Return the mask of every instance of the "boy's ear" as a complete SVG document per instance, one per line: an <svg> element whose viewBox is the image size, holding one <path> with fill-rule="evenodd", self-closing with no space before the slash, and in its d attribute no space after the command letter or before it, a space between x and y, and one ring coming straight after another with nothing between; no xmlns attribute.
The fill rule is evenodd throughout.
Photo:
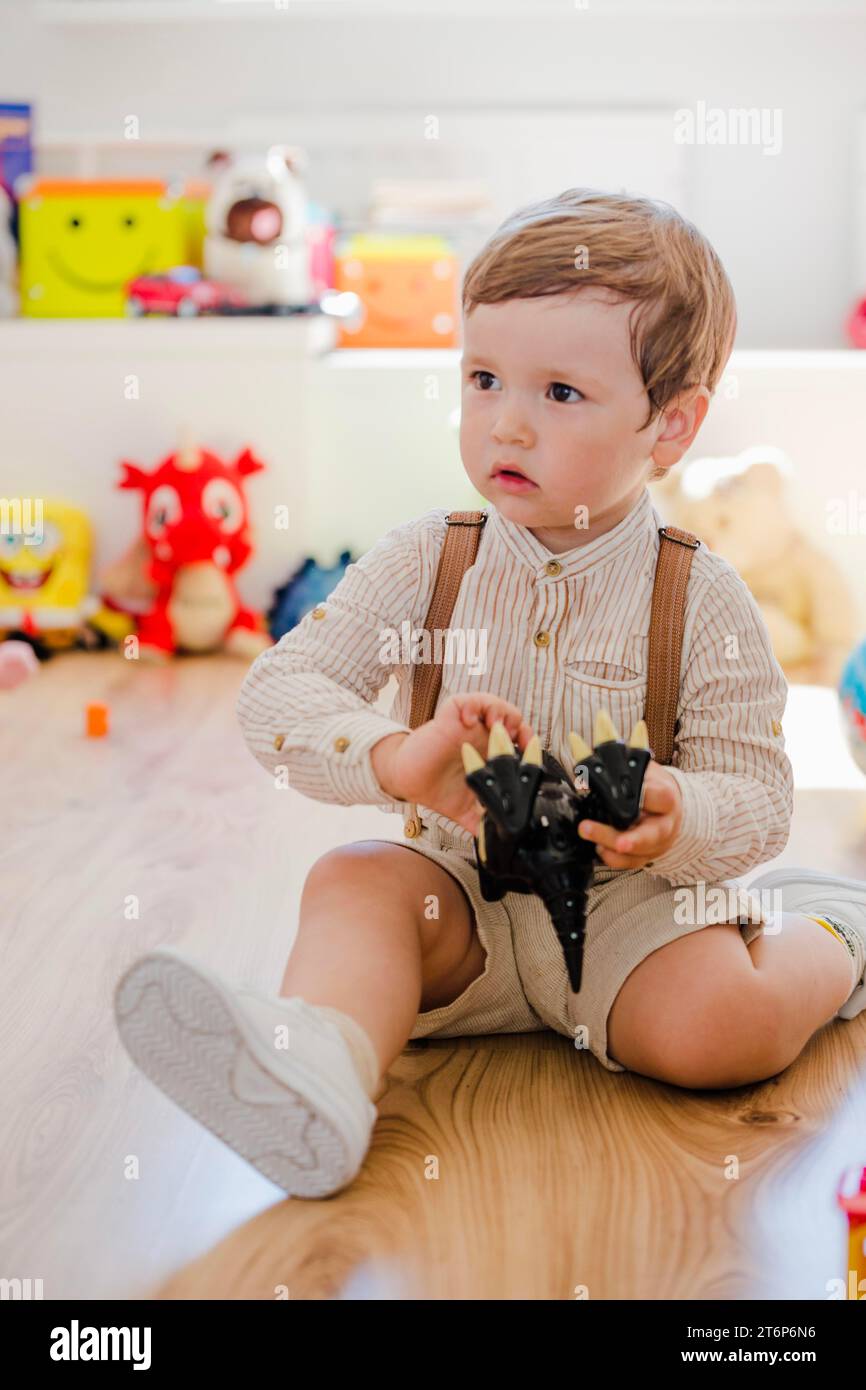
<svg viewBox="0 0 866 1390"><path fill-rule="evenodd" d="M662 411L662 425L651 455L654 464L661 467L669 467L679 461L691 445L706 415L710 399L709 389L701 385L681 393Z"/></svg>

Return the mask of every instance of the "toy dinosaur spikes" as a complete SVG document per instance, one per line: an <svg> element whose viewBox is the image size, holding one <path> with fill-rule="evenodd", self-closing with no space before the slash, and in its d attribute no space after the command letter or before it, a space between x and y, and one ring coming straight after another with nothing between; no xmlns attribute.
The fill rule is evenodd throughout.
<svg viewBox="0 0 866 1390"><path fill-rule="evenodd" d="M599 710L596 715L593 734L593 741L595 746L607 741L619 739L619 735L609 714L603 710Z"/></svg>
<svg viewBox="0 0 866 1390"><path fill-rule="evenodd" d="M466 741L461 745L461 751L464 769L468 773L474 772L485 766L484 760L474 747Z"/></svg>
<svg viewBox="0 0 866 1390"><path fill-rule="evenodd" d="M593 752L589 745L578 735L574 731L570 731L568 737L574 763L581 763ZM648 729L645 721L641 719L634 724L627 746L645 749L649 749ZM600 718L607 720L608 729L601 725L602 738L599 734L600 730L599 718L597 717L594 735L596 744L600 743L606 732L607 739L618 738L615 728L607 716L600 712Z"/></svg>
<svg viewBox="0 0 866 1390"><path fill-rule="evenodd" d="M634 726L628 741L628 746L649 749L649 744L648 729L645 721L641 718Z"/></svg>
<svg viewBox="0 0 866 1390"><path fill-rule="evenodd" d="M538 895L545 904L563 950L572 992L580 991L586 914L586 897L596 861L595 842L579 839L578 830L581 819L590 819L624 829L638 820L644 775L651 758L645 721L637 721L627 744L620 739L609 713L600 710L594 723L594 749L572 730L568 736L575 768L581 766L581 783L576 787L563 766L542 747L538 735L533 736L520 758L503 724L497 720L490 733L486 762L472 745L464 742L461 749L466 778L484 809L475 846L481 893L486 901L499 901L508 891Z"/></svg>
<svg viewBox="0 0 866 1390"><path fill-rule="evenodd" d="M571 731L568 736L572 754L575 764L583 762L592 752L591 747L581 738L575 733Z"/></svg>
<svg viewBox="0 0 866 1390"><path fill-rule="evenodd" d="M473 772L485 766L484 760L474 747L465 741L461 747L461 752L464 768L467 773ZM537 765L541 765L542 757L542 751L539 735L534 735L524 751L521 762ZM488 758L515 751L512 743L510 749L503 747L499 740L499 747L490 748L494 742L494 734L492 730L488 750ZM509 738L506 731L505 737Z"/></svg>
<svg viewBox="0 0 866 1390"><path fill-rule="evenodd" d="M524 752L522 762L537 765L542 765L542 751L540 739L538 735L533 735Z"/></svg>
<svg viewBox="0 0 866 1390"><path fill-rule="evenodd" d="M515 750L514 745L502 721L495 721L489 735L487 755L488 759L505 754L513 754Z"/></svg>

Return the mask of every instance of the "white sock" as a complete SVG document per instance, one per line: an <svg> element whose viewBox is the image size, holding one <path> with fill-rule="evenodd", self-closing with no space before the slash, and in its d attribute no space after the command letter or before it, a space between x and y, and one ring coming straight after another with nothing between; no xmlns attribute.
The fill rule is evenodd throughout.
<svg viewBox="0 0 866 1390"><path fill-rule="evenodd" d="M855 990L862 981L866 967L866 923L853 920L853 913L843 920L835 913L817 911L804 914L822 925L845 944L851 957L853 971L851 993ZM849 909L853 905L845 904Z"/></svg>
<svg viewBox="0 0 866 1390"><path fill-rule="evenodd" d="M334 1007L321 1004L316 1004L312 1006L331 1020L339 1029L350 1050L362 1085L368 1097L372 1100L378 1091L381 1078L380 1065L377 1053L368 1033L358 1021Z"/></svg>

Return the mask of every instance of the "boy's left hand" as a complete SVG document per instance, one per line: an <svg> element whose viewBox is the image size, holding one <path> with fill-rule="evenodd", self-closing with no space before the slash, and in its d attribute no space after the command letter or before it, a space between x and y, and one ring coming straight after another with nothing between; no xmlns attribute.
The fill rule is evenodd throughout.
<svg viewBox="0 0 866 1390"><path fill-rule="evenodd" d="M643 806L639 819L625 832L597 822L582 821L579 828L580 837L593 840L599 847L596 853L609 868L624 869L645 867L668 851L676 842L682 825L683 811L681 790L675 778L657 762L651 759L645 771Z"/></svg>

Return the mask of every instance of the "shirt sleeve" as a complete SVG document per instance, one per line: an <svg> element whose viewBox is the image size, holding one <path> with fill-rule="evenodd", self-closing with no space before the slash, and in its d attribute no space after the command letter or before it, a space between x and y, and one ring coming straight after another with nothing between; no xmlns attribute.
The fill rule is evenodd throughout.
<svg viewBox="0 0 866 1390"><path fill-rule="evenodd" d="M788 841L793 810L794 773L785 750L782 722L788 688L758 605L741 577L730 567L706 589L695 616L694 631L681 681L677 731L672 764L666 767L680 785L683 804L682 828L674 845L645 869L677 885L732 879L778 855Z"/></svg>
<svg viewBox="0 0 866 1390"><path fill-rule="evenodd" d="M236 710L245 741L257 761L275 777L282 771L289 786L316 800L346 805L371 804L400 809L377 781L370 758L372 747L390 733L411 733L410 727L370 707L393 673L401 683L410 673L411 629L425 620L417 608L432 586L434 561L438 561L436 531L445 532L444 512L437 528L438 512L393 528L374 547L349 566L329 597L255 660L240 688Z"/></svg>

